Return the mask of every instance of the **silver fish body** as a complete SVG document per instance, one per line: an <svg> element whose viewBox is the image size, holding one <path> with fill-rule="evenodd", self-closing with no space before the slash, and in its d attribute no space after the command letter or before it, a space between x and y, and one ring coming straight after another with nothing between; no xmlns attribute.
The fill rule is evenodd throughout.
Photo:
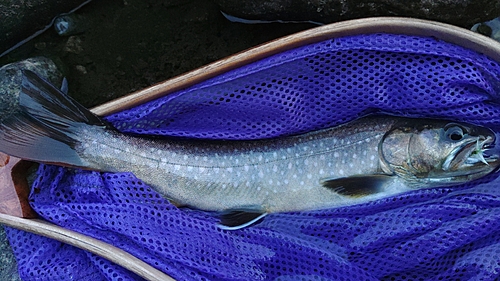
<svg viewBox="0 0 500 281"><path fill-rule="evenodd" d="M152 186L159 192L179 203L207 210L220 210L248 208L269 212L291 211L332 207L351 204L362 199L345 197L322 186L321 181L325 179L340 178L358 175L370 175L383 173L380 164L378 146L385 134L398 120L393 118L367 118L339 127L301 135L269 140L249 141L154 140L134 137L94 128L93 131L86 129L78 134L83 142L76 149L84 161L82 166L105 171L129 171ZM402 191L409 189L401 185ZM378 196L388 195L380 193Z"/></svg>
<svg viewBox="0 0 500 281"><path fill-rule="evenodd" d="M41 162L61 164L104 171L128 171L134 174L166 197L178 203L205 210L219 211L230 210L248 210L259 213L307 210L348 205L393 195L413 189L458 184L479 178L495 170L499 164L499 153L491 147L496 137L491 130L477 126L440 120L413 119L390 117L366 117L341 126L300 135L268 140L242 141L224 141L151 138L121 134L77 103L31 72L26 72L20 102L23 109L21 122L6 122L0 134L0 150L15 156Z"/></svg>

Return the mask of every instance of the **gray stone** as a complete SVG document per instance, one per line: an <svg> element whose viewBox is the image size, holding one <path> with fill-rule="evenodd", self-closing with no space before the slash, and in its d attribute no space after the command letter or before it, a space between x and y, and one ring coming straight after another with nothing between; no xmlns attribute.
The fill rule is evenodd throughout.
<svg viewBox="0 0 500 281"><path fill-rule="evenodd" d="M18 273L17 268L17 262L14 256L10 245L3 227L0 224L0 280L9 281L16 281L21 280Z"/></svg>
<svg viewBox="0 0 500 281"><path fill-rule="evenodd" d="M27 0L23 1L13 0L0 0L0 18L2 22L0 26L0 55L37 32L45 29L51 25L53 19L60 14L69 12L89 0L54 0L50 1L40 0Z"/></svg>
<svg viewBox="0 0 500 281"><path fill-rule="evenodd" d="M62 75L58 70L53 61L44 57L36 57L5 65L0 68L0 123L19 111L19 93L21 89L22 73L22 69L27 69L35 72L55 85L61 85Z"/></svg>
<svg viewBox="0 0 500 281"><path fill-rule="evenodd" d="M251 20L259 20L274 21L278 20L289 21L311 21L321 23L329 23L352 19L379 16L402 16L433 20L469 28L476 23L492 19L500 15L500 1L484 0L214 0L224 13L240 18Z"/></svg>

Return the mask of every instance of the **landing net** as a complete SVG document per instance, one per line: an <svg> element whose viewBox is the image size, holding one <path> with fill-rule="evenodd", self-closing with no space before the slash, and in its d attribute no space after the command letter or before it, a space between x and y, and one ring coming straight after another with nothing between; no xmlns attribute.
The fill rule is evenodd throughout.
<svg viewBox="0 0 500 281"><path fill-rule="evenodd" d="M467 185L420 190L360 205L333 209L293 213L272 214L256 225L235 231L224 231L216 228L217 219L212 213L175 207L130 173L102 173L71 170L42 164L30 198L33 208L48 221L93 237L121 248L179 280L500 280L500 181L495 174ZM218 139L259 139L300 133L341 124L369 113L383 113L400 116L441 118L470 122L500 130L500 65L486 56L433 38L384 34L374 34L332 39L287 51L237 69L168 96L107 117L121 131L132 133ZM138 276L95 255L55 241L9 228L8 234L20 266L21 277L26 280L139 280Z"/></svg>

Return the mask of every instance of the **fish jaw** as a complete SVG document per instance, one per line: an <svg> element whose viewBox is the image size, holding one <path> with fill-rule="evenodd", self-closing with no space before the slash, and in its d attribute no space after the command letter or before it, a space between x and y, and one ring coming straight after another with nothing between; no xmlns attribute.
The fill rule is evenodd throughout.
<svg viewBox="0 0 500 281"><path fill-rule="evenodd" d="M440 169L429 173L419 182L432 186L442 186L458 184L478 179L496 170L500 164L500 151L492 147L495 140L493 136L479 136L479 137L467 139L459 146L452 150L452 151L444 161ZM485 152L489 152L487 155Z"/></svg>

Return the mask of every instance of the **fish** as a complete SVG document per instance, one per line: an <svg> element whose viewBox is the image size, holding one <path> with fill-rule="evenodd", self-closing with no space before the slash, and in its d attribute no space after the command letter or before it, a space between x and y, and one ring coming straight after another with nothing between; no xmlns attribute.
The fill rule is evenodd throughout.
<svg viewBox="0 0 500 281"><path fill-rule="evenodd" d="M496 170L500 163L499 152L495 145L495 133L488 128L471 124L446 120L409 118L383 115L363 117L339 126L296 135L254 140L216 140L145 136L122 133L31 71L24 71L19 103L23 113L12 121L4 121L0 136L0 151L21 158L38 162L106 172L131 172L166 198L187 207L220 213L220 227L229 230L239 229L261 220L267 214L333 208L361 203L417 189L456 185L478 179Z"/></svg>

